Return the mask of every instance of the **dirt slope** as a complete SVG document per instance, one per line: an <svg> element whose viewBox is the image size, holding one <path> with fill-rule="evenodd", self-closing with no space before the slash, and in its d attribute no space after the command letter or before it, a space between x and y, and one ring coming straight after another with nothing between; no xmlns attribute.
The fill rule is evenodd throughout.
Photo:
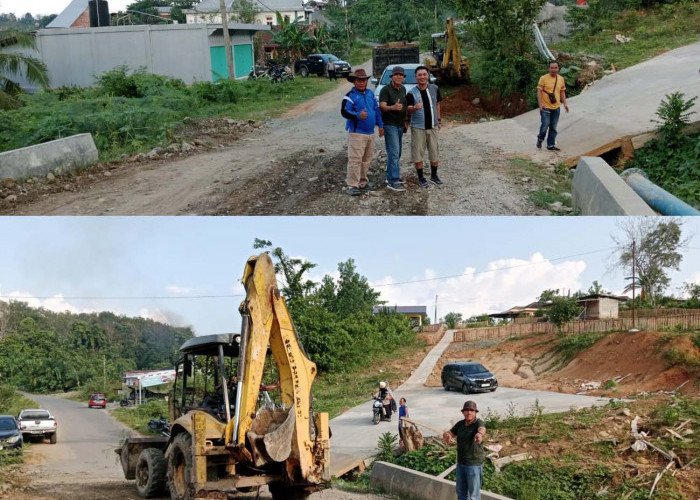
<svg viewBox="0 0 700 500"><path fill-rule="evenodd" d="M598 381L602 385L616 377L625 377L608 391L601 389L587 391L592 395L606 394L621 397L634 395L643 392L671 391L687 381L680 391L685 394L700 395L700 370L690 371L678 366L669 367L663 355L673 348L700 366L700 350L693 344L688 336L677 336L670 339L669 334L657 332L619 332L607 335L590 348L578 354L569 363L557 370L558 356L552 352L557 335L538 335L517 340L474 344L460 343L452 344L443 355L428 380L428 385L439 386L441 369L447 361L472 360L481 362L495 374L501 385L510 387L547 390L570 393L580 392L583 383Z"/></svg>

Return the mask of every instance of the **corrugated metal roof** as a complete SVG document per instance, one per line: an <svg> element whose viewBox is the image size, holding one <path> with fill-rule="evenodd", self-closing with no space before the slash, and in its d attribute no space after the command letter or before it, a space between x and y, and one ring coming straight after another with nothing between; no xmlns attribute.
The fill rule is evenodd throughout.
<svg viewBox="0 0 700 500"><path fill-rule="evenodd" d="M282 12L287 11L303 11L303 5L301 0L265 0L261 2L257 0L253 0L256 8L262 12L271 12L278 11ZM220 9L220 0L202 0L199 4L192 7L191 11L200 12L218 12ZM225 0L227 11L233 11L232 7L231 7L235 0Z"/></svg>
<svg viewBox="0 0 700 500"><path fill-rule="evenodd" d="M72 0L70 4L53 20L47 25L47 28L69 28L88 7L88 0Z"/></svg>
<svg viewBox="0 0 700 500"><path fill-rule="evenodd" d="M376 314L383 311L388 312L395 312L401 314L426 314L427 310L427 306L374 306L373 313Z"/></svg>

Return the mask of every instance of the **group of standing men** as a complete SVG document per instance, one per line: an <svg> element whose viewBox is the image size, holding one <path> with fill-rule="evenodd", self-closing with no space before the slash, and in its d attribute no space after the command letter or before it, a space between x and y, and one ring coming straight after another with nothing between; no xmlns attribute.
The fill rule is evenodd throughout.
<svg viewBox="0 0 700 500"><path fill-rule="evenodd" d="M427 149L430 165L430 182L438 186L444 185L437 173L439 162L439 146L438 133L441 127L441 95L438 87L429 81L430 76L427 66L418 66L415 71L417 85L408 92L403 85L405 73L401 66L394 66L390 83L382 88L377 100L368 86L369 77L364 69L360 69L346 77L355 87L344 97L341 107L341 113L346 119L346 128L348 132L347 193L353 197L375 188L367 177L374 152L374 129L378 127L380 137L384 137L387 155L386 182L387 188L394 191L406 191L400 175L400 163L403 134L411 129L411 156L416 169L419 186L426 189L429 185L423 173L424 157ZM565 89L565 81L559 74L559 63L551 60L548 73L540 78L538 85L538 102L541 120L536 146L540 149L546 138L547 150L558 152L556 144L557 128L561 105L569 112ZM331 69L329 63L328 74L331 79Z"/></svg>
<svg viewBox="0 0 700 500"><path fill-rule="evenodd" d="M355 87L344 97L341 109L342 114L346 119L346 129L348 133L347 193L352 196L374 189L367 176L374 152L374 128L378 127L380 137L384 137L387 154L386 185L392 191L406 191L400 175L400 163L403 134L411 128L411 154L421 188L428 188L429 184L423 173L424 157L427 150L431 169L429 181L438 186L444 185L437 173L439 162L438 132L441 127L441 105L442 97L437 86L429 82L429 73L426 66L418 66L415 71L417 85L407 92L403 84L405 73L403 67L395 66L392 71L391 82L381 89L378 100L368 88L369 77L364 69L360 69L346 77Z"/></svg>

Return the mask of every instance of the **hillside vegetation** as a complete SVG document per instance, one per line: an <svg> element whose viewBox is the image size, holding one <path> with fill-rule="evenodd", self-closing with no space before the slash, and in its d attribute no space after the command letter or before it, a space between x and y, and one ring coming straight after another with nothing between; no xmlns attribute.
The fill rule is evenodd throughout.
<svg viewBox="0 0 700 500"><path fill-rule="evenodd" d="M0 375L4 383L32 393L60 392L80 389L86 392L108 390L121 387L122 372L130 370L168 368L174 365L180 345L194 334L190 328L177 328L148 319L119 316L109 312L87 314L57 313L41 308L32 308L21 302L0 303Z"/></svg>

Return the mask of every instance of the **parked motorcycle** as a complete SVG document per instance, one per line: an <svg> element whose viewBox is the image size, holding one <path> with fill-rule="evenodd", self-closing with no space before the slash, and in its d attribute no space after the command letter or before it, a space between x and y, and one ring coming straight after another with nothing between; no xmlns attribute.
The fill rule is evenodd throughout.
<svg viewBox="0 0 700 500"><path fill-rule="evenodd" d="M378 397L373 400L372 408L373 414L372 420L375 425L379 424L383 417L384 410L383 405L383 398Z"/></svg>
<svg viewBox="0 0 700 500"><path fill-rule="evenodd" d="M251 70L248 76L248 80L272 79L272 68L270 67L254 66Z"/></svg>
<svg viewBox="0 0 700 500"><path fill-rule="evenodd" d="M162 418L156 419L150 419L148 423L148 427L152 432L160 434L164 436L169 436L170 432L170 427L169 423L166 419Z"/></svg>

